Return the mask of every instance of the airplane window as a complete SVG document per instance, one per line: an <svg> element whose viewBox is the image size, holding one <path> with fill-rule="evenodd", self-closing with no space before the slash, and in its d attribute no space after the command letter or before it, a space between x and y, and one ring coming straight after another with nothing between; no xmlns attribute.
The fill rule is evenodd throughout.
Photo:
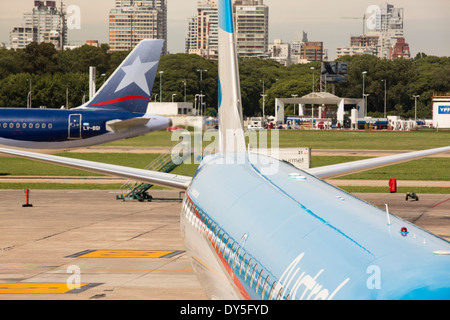
<svg viewBox="0 0 450 320"><path fill-rule="evenodd" d="M218 240L220 232L220 228L217 228L217 233L215 233L215 235L213 239L215 249L217 250L218 246Z"/></svg>
<svg viewBox="0 0 450 320"><path fill-rule="evenodd" d="M22 126L23 129L26 129L27 125L26 123L23 123Z"/></svg>
<svg viewBox="0 0 450 320"><path fill-rule="evenodd" d="M42 125L43 130L44 129L46 128L46 124L44 122Z"/></svg>
<svg viewBox="0 0 450 320"><path fill-rule="evenodd" d="M9 127L12 128L14 127L14 123L10 123Z"/></svg>
<svg viewBox="0 0 450 320"><path fill-rule="evenodd" d="M29 123L29 128L32 129L33 127L33 123Z"/></svg>
<svg viewBox="0 0 450 320"><path fill-rule="evenodd" d="M246 254L245 252L241 259L239 271L239 275L241 274L243 267L245 263L245 260Z"/></svg>
<svg viewBox="0 0 450 320"><path fill-rule="evenodd" d="M250 281L250 287L252 287L255 277L257 269L258 264L255 264L254 268L253 269L252 275Z"/></svg>
<svg viewBox="0 0 450 320"><path fill-rule="evenodd" d="M280 300L284 297L282 297L283 287L281 287L278 291L278 293L276 299L276 300Z"/></svg>
<svg viewBox="0 0 450 320"><path fill-rule="evenodd" d="M233 251L235 244L234 242L231 246L230 250L229 251L228 263L230 264L231 263L231 259L233 255Z"/></svg>
<svg viewBox="0 0 450 320"><path fill-rule="evenodd" d="M218 237L218 241L216 242L217 246L217 248L220 252L220 248L222 243L222 238L223 238L225 233L222 233L221 235L222 230L219 230Z"/></svg>
<svg viewBox="0 0 450 320"><path fill-rule="evenodd" d="M244 280L247 281L247 278L248 274L251 264L252 259L250 259L247 263L247 267L245 273Z"/></svg>
<svg viewBox="0 0 450 320"><path fill-rule="evenodd" d="M227 255L229 255L230 251L228 245L230 241L230 238L228 238L225 244L223 252L222 252L225 259L226 259Z"/></svg>
<svg viewBox="0 0 450 320"><path fill-rule="evenodd" d="M40 128L40 124L38 123L36 123L35 128L38 129Z"/></svg>
<svg viewBox="0 0 450 320"><path fill-rule="evenodd" d="M48 124L48 128L51 129L53 128L53 124L49 123L51 124Z"/></svg>
<svg viewBox="0 0 450 320"><path fill-rule="evenodd" d="M268 299L271 300L273 299L273 295L276 282L275 280L272 284L272 285L268 294Z"/></svg>
<svg viewBox="0 0 450 320"><path fill-rule="evenodd" d="M8 125L7 123L3 123L3 128L5 128L6 129Z"/></svg>
<svg viewBox="0 0 450 320"><path fill-rule="evenodd" d="M20 123L16 123L16 128L19 129L20 127Z"/></svg>
<svg viewBox="0 0 450 320"><path fill-rule="evenodd" d="M239 257L241 248L239 247L236 251L234 255L234 257L232 265L232 269L235 269L236 267L237 261Z"/></svg>
<svg viewBox="0 0 450 320"><path fill-rule="evenodd" d="M257 293L261 284L262 274L263 274L263 270L262 268L259 274L258 278L256 282L256 287L255 289L256 293Z"/></svg>

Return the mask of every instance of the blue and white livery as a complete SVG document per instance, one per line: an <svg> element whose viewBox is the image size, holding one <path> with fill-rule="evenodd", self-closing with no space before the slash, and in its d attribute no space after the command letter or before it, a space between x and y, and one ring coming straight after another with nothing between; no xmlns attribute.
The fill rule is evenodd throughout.
<svg viewBox="0 0 450 320"><path fill-rule="evenodd" d="M74 167L112 175L125 176L151 183L184 189L186 193L181 212L181 231L190 261L207 296L212 299L323 300L340 299L450 299L450 243L327 183L319 178L413 159L437 153L450 151L448 147L410 153L302 171L286 163L265 156L246 153L242 124L242 113L233 30L232 0L219 0L220 42L220 69L219 152L204 158L193 178L86 161L0 148L0 152Z"/></svg>
<svg viewBox="0 0 450 320"><path fill-rule="evenodd" d="M143 40L129 55L89 102L80 107L68 110L42 109L0 109L0 144L13 147L43 150L66 149L90 146L145 134L149 132L164 129L170 126L170 120L164 117L147 114L146 112L158 66L164 40Z"/></svg>
<svg viewBox="0 0 450 320"><path fill-rule="evenodd" d="M387 221L385 212L333 186L306 172L301 171L285 163L267 157L245 154L245 140L242 135L242 111L233 22L232 0L219 0L219 74L221 93L219 100L219 153L203 159L188 189L182 210L182 232L191 262L208 297L215 299L323 299L450 299L450 243L393 216ZM333 174L378 165L367 162L353 166L325 168L319 175ZM402 160L398 157L378 160L380 164ZM406 157L424 156L423 151ZM275 170L268 170L267 166L273 166ZM439 151L448 151L450 148L443 148ZM277 172L269 175L264 172Z"/></svg>

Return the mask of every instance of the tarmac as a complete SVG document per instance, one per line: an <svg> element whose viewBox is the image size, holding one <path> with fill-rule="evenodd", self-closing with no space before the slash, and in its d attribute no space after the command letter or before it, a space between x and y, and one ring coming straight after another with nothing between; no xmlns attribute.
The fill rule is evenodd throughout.
<svg viewBox="0 0 450 320"><path fill-rule="evenodd" d="M180 201L142 202L116 200L117 191L31 191L29 202L33 207L21 207L26 202L23 190L0 190L0 300L202 300L206 298L192 269L185 251L180 231ZM388 203L390 212L450 241L450 195L419 194L419 201L406 201L403 193L357 194L361 198L383 209ZM179 191L151 191L152 197L179 198Z"/></svg>

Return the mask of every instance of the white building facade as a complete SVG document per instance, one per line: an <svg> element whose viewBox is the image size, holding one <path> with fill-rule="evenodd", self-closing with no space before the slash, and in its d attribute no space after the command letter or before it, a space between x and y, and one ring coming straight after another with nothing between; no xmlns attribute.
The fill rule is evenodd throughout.
<svg viewBox="0 0 450 320"><path fill-rule="evenodd" d="M144 0L140 1L130 0L115 0L115 8L111 9L109 16L109 42L111 51L121 51L132 50L141 40L148 39L165 39L162 55L167 54L167 7L166 0Z"/></svg>
<svg viewBox="0 0 450 320"><path fill-rule="evenodd" d="M239 58L255 58L267 56L268 52L269 26L269 7L263 3L263 0L244 0L235 2L235 9L237 49Z"/></svg>
<svg viewBox="0 0 450 320"><path fill-rule="evenodd" d="M34 6L31 12L24 13L22 26L14 26L10 33L10 46L14 49L22 49L32 42L42 43L43 42L53 43L57 49L62 49L67 43L67 23L65 13L62 7L58 8L56 5L56 1L35 1Z"/></svg>
<svg viewBox="0 0 450 320"><path fill-rule="evenodd" d="M207 0L205 1L198 1L197 6L197 15L193 16L188 19L188 30L186 38L185 52L191 54L197 54L205 58L214 60L218 59L218 0Z"/></svg>
<svg viewBox="0 0 450 320"><path fill-rule="evenodd" d="M450 96L443 96L441 97L433 97L432 100L433 125L434 128L450 128Z"/></svg>

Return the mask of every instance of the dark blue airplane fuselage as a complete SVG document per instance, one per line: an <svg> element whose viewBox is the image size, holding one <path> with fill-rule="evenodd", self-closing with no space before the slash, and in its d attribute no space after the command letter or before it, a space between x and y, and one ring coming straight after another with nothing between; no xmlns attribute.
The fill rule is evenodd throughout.
<svg viewBox="0 0 450 320"><path fill-rule="evenodd" d="M113 112L85 110L78 109L70 110L36 109L32 110L14 109L0 109L0 137L7 139L40 142L51 142L82 139L86 139L107 133L106 123L111 120L125 120L143 116L143 114L130 113L126 112Z"/></svg>

